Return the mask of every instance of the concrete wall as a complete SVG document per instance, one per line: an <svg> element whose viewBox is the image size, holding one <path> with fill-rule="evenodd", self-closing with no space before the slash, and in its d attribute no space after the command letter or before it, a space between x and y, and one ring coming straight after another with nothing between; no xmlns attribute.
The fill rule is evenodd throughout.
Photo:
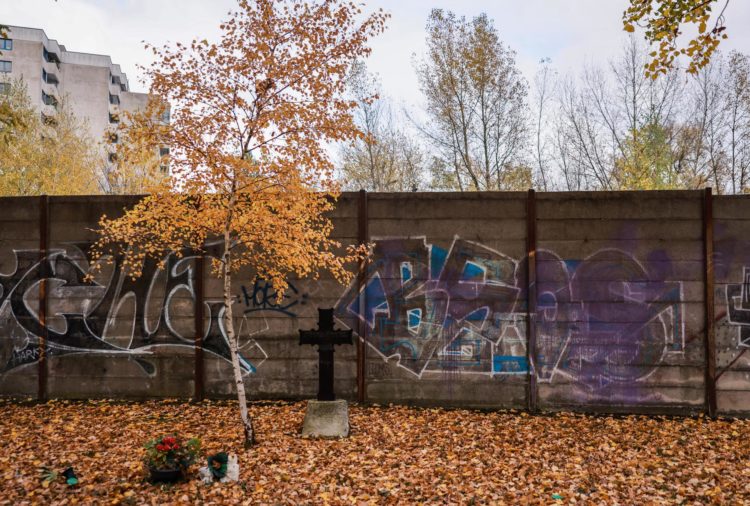
<svg viewBox="0 0 750 506"><path fill-rule="evenodd" d="M249 396L260 399L313 397L317 389L317 354L311 346L298 346L298 330L315 327L318 307L335 307L340 327L351 327L365 343L365 390L368 401L484 407L524 408L533 397L541 410L580 409L599 411L694 413L706 410L706 333L703 198L702 192L542 193L536 196L536 310L533 328L537 353L528 356L527 193L419 194L369 194L367 225L375 253L363 278L344 288L327 276L317 281L293 279L280 304L272 287L245 271L236 279L235 323L240 333ZM46 390L51 397L190 397L195 393L195 258L168 258L166 270L150 264L136 283L121 275L118 262L104 267L94 282L83 280L93 228L101 214L117 215L134 197L56 197L50 199L48 283ZM39 380L39 336L46 332L39 322L39 198L0 199L0 395L37 396ZM750 266L750 198L714 197L716 379L719 411L737 415L750 410ZM227 347L221 324L220 283L206 270L204 277L204 391L210 398L233 395ZM358 194L344 194L333 214L335 238L345 245L358 243ZM336 390L340 397L357 398L357 346L340 346L336 353Z"/></svg>
<svg viewBox="0 0 750 506"><path fill-rule="evenodd" d="M716 197L714 204L715 293L716 366L717 370L717 398L719 410L727 413L746 412L750 409L750 198L739 196Z"/></svg>

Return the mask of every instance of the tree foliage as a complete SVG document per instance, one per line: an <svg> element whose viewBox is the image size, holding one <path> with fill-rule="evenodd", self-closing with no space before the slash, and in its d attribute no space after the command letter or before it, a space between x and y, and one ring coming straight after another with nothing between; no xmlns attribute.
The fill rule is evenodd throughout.
<svg viewBox="0 0 750 506"><path fill-rule="evenodd" d="M722 40L727 38L724 15L730 0L631 0L622 17L625 31L634 33L636 24L644 27L646 41L652 46L651 59L645 66L645 74L653 78L666 73L675 66L675 60L681 55L687 56L689 60L687 71L693 75L707 65ZM698 32L684 45L680 45L679 40L686 25ZM711 19L717 6L720 10L713 24Z"/></svg>
<svg viewBox="0 0 750 506"><path fill-rule="evenodd" d="M316 277L325 269L342 282L350 278L344 263L357 257L353 250L342 257L339 244L330 238L332 223L324 214L332 209L337 190L325 144L333 142L345 142L361 135L351 115L355 104L344 97L346 73L356 59L369 55L368 39L383 30L387 15L380 11L364 16L357 4L344 0L297 1L239 0L237 9L221 26L222 36L217 44L200 39L159 48L151 46L156 62L145 72L153 84L151 91L174 105L170 124L158 121L165 105L153 100L147 109L131 116L130 138L146 147L170 146L171 177L119 219L101 218L101 238L95 246L95 258L126 243L124 267L137 277L146 258L163 258L164 252L191 248L200 252L208 241L218 239L222 254L212 263L223 284L223 322L228 341L246 444L255 438L247 410L244 385L232 315L232 275L245 266L274 285L280 295L285 292L288 276Z"/></svg>
<svg viewBox="0 0 750 506"><path fill-rule="evenodd" d="M588 65L578 77L567 77L560 85L557 114L553 127L556 131L556 152L554 156L564 180L564 188L568 190L594 189L611 190L622 188L622 184L615 179L614 170L618 159L632 159L633 141L638 142L636 134L654 124L667 129L677 120L680 81L674 71L655 80L645 77L642 72L642 65L647 56L643 47L632 36L618 58L611 61L607 67Z"/></svg>
<svg viewBox="0 0 750 506"><path fill-rule="evenodd" d="M542 60L527 100L526 82L515 67L512 52L502 42L485 13L470 20L442 10L432 10L427 25L427 51L414 65L425 101L426 121L420 123L413 145L425 144L432 148L421 170L430 177L429 189L462 190L512 190L536 186L546 190L673 188L692 189L711 185L718 193L750 192L750 67L747 56L736 51L727 55L714 51L710 62L707 57L685 77L670 66L653 67L657 54L631 34L618 57L600 64L588 64L578 73L559 76L549 58ZM357 149L346 152L344 179L383 181L405 167L397 167L382 174L366 169L376 150L361 139ZM712 13L709 0L689 16L693 20ZM381 118L377 100L361 106L376 120ZM388 143L373 144L389 154L398 143L392 137ZM665 14L657 7L671 2L633 2ZM644 75L643 68L659 69ZM369 189L391 188L372 184Z"/></svg>
<svg viewBox="0 0 750 506"><path fill-rule="evenodd" d="M622 153L615 161L613 176L615 189L638 190L658 190L677 189L685 186L680 179L680 174L676 170L675 158L670 141L670 132L659 123L649 124L638 130L634 131L625 139Z"/></svg>
<svg viewBox="0 0 750 506"><path fill-rule="evenodd" d="M10 88L6 94L0 96L0 167L0 195L69 195L97 193L97 170L100 160L95 143L86 135L86 124L76 118L65 98L59 100L51 116L42 116L32 105L25 84L20 80L9 82Z"/></svg>
<svg viewBox="0 0 750 506"><path fill-rule="evenodd" d="M415 64L422 92L425 98L428 123L421 129L435 150L437 178L443 181L447 189L471 190L502 190L517 189L531 177L516 177L530 170L522 161L527 131L526 105L527 85L516 65L514 52L503 44L495 27L486 14L481 14L470 21L449 11L433 9L427 22L427 55Z"/></svg>
<svg viewBox="0 0 750 506"><path fill-rule="evenodd" d="M155 124L164 121L160 118L145 118L142 110L140 115L136 112L123 112L116 127L105 133L105 143L111 140L118 140L114 145L115 149L102 169L99 184L104 193L111 194L145 194L151 189L164 183L168 177L169 163L168 148L166 153L162 153L162 146L157 147L153 141L149 140L139 133L138 129L130 128L134 120L142 123ZM166 108L167 104L153 104L146 109L157 113Z"/></svg>

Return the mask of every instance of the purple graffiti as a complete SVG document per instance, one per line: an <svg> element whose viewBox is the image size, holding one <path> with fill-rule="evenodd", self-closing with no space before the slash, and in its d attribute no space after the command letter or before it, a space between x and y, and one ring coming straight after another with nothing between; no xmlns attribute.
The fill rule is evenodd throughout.
<svg viewBox="0 0 750 506"><path fill-rule="evenodd" d="M337 315L345 322L361 321L367 328L366 340L384 359L397 358L399 366L420 377L424 372L452 370L490 375L523 374L530 370L526 357L525 304L526 292L522 286L525 264L483 245L457 238L447 250L419 239L385 239L377 241L364 285L359 292L353 284L337 304ZM649 376L669 353L681 353L684 349L684 323L681 282L666 281L664 272L650 272L630 254L616 249L604 249L580 261L564 261L551 251L539 250L537 258L537 354L533 361L533 371L542 383L565 377L591 388L642 380ZM658 253L658 260L664 261L664 254Z"/></svg>
<svg viewBox="0 0 750 506"><path fill-rule="evenodd" d="M643 266L628 253L615 249L604 249L579 262L564 262L551 252L542 252L539 257L538 286L538 336L537 374L541 381L551 381L555 374L561 373L591 387L602 387L614 382L632 382L648 377L662 361L666 353L684 351L684 322L682 307L682 287L680 282L670 282L651 276Z"/></svg>

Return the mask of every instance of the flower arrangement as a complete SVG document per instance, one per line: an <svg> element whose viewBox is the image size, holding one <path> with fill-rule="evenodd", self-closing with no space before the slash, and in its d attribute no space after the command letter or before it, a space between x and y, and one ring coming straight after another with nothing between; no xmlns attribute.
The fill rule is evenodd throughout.
<svg viewBox="0 0 750 506"><path fill-rule="evenodd" d="M200 440L195 437L184 442L178 436L164 436L150 441L145 445L146 451L146 464L150 471L153 481L173 481L185 477L187 469L194 463L200 452Z"/></svg>

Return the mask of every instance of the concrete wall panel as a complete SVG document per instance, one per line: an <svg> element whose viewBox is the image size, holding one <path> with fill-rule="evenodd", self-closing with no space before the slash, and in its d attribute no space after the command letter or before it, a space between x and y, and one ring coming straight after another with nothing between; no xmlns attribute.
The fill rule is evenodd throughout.
<svg viewBox="0 0 750 506"><path fill-rule="evenodd" d="M325 272L318 280L292 279L280 299L275 288L246 269L235 276L233 315L240 342L248 396L255 399L313 397L318 389L318 357L314 347L298 345L298 330L316 327L318 307L334 308L339 328L351 328L364 345L366 398L372 402L507 408L525 408L534 376L541 410L584 409L603 411L690 413L705 410L705 268L701 193L692 192L537 193L535 355L528 361L527 193L368 194L368 230L374 250L361 286L356 277L343 286ZM48 307L47 335L49 350L47 392L51 397L190 397L195 392L195 259L169 256L164 270L156 262L145 266L143 278L133 281L123 274L117 259L90 280L83 277L89 267L88 248L101 215L117 216L139 197L55 197L50 199ZM3 290L0 336L0 395L36 396L38 384L39 335L45 332L38 322L39 284L39 199L0 199L0 284ZM716 358L719 410L729 413L750 413L750 295L750 200L744 197L716 197L714 205L715 254ZM231 397L234 386L222 318L221 285L205 262L203 310L204 393L210 397ZM358 243L360 194L345 193L333 211L334 237L346 246ZM341 398L357 399L357 346L339 346L336 351L336 391Z"/></svg>

